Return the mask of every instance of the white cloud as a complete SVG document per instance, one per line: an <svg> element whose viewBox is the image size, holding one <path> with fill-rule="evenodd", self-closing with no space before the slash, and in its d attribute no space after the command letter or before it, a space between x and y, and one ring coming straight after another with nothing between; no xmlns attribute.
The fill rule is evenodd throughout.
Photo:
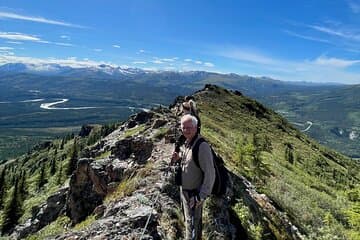
<svg viewBox="0 0 360 240"><path fill-rule="evenodd" d="M356 41L360 41L360 34L357 32L349 30L339 29L335 29L327 27L315 25L309 25L309 27L320 32L335 36L351 40Z"/></svg>
<svg viewBox="0 0 360 240"><path fill-rule="evenodd" d="M25 41L29 41L39 43L48 44L52 44L60 46L68 46L66 47L74 46L74 45L69 43L53 42L47 41L40 38L34 35L24 34L25 33L9 32L0 32L0 38L14 40ZM7 41L7 43L18 44L22 44L22 42L12 41Z"/></svg>
<svg viewBox="0 0 360 240"><path fill-rule="evenodd" d="M159 64L163 64L164 62L160 60L155 60L151 62L154 62L152 63Z"/></svg>
<svg viewBox="0 0 360 240"><path fill-rule="evenodd" d="M209 67L214 67L215 65L213 63L209 62L205 62L204 65L204 66Z"/></svg>
<svg viewBox="0 0 360 240"><path fill-rule="evenodd" d="M75 57L70 57L66 59L49 58L45 59L35 58L29 57L15 56L1 55L0 53L0 64L11 63L18 63L49 64L57 64L65 66L70 66L75 68L92 67L97 66L101 64L104 64L112 66L118 66L114 64L109 62L102 61L80 60L79 60Z"/></svg>
<svg viewBox="0 0 360 240"><path fill-rule="evenodd" d="M298 60L280 59L269 57L257 51L253 52L249 49L237 48L235 47L223 49L219 48L211 50L211 52L215 52L218 56L222 56L235 61L232 61L232 65L237 65L237 68L244 73L244 71L248 71L250 75L271 77L271 78L290 81L300 81L323 82L332 82L352 84L360 84L360 70L359 68L360 60L351 60L332 57L321 56L317 57L312 60ZM352 67L351 70L347 68Z"/></svg>
<svg viewBox="0 0 360 240"><path fill-rule="evenodd" d="M12 40L29 41L33 41L38 42L42 40L36 36L32 35L25 34L21 33L11 32L0 32L0 38Z"/></svg>
<svg viewBox="0 0 360 240"><path fill-rule="evenodd" d="M73 47L75 45L68 43L54 42L50 42L48 43L52 43L56 45L69 47Z"/></svg>
<svg viewBox="0 0 360 240"><path fill-rule="evenodd" d="M196 60L198 61L195 61L196 64L202 64L202 61Z"/></svg>
<svg viewBox="0 0 360 240"><path fill-rule="evenodd" d="M314 64L326 66L338 68L343 68L351 66L360 63L360 60L348 60L336 58L330 58L323 56L321 56L319 57L313 61Z"/></svg>
<svg viewBox="0 0 360 240"><path fill-rule="evenodd" d="M173 62L176 60L173 58L162 58L161 61L168 62Z"/></svg>
<svg viewBox="0 0 360 240"><path fill-rule="evenodd" d="M85 28L84 26L79 25L65 22L61 21L54 20L48 19L41 17L28 16L20 15L15 13L7 12L0 12L0 19L12 19L28 21L43 23L48 24L59 25L68 27Z"/></svg>
<svg viewBox="0 0 360 240"><path fill-rule="evenodd" d="M186 62L192 62L193 60L188 58L183 60Z"/></svg>
<svg viewBox="0 0 360 240"><path fill-rule="evenodd" d="M60 38L68 40L70 40L70 36L66 35L61 35Z"/></svg>
<svg viewBox="0 0 360 240"><path fill-rule="evenodd" d="M135 61L131 63L135 64L147 64L147 62L143 61Z"/></svg>
<svg viewBox="0 0 360 240"><path fill-rule="evenodd" d="M221 56L238 60L242 61L255 63L260 64L275 64L277 61L275 59L266 56L261 53L256 52L258 51L247 50L249 49L233 48L227 48L217 51L217 54Z"/></svg>
<svg viewBox="0 0 360 240"><path fill-rule="evenodd" d="M140 49L137 54L145 53L146 51L142 49Z"/></svg>
<svg viewBox="0 0 360 240"><path fill-rule="evenodd" d="M93 51L98 52L102 52L103 50L104 49L95 48L97 49L93 49Z"/></svg>
<svg viewBox="0 0 360 240"><path fill-rule="evenodd" d="M115 44L111 46L115 48L120 48L120 46Z"/></svg>
<svg viewBox="0 0 360 240"><path fill-rule="evenodd" d="M0 51L5 51L12 50L15 48L9 47L0 47Z"/></svg>

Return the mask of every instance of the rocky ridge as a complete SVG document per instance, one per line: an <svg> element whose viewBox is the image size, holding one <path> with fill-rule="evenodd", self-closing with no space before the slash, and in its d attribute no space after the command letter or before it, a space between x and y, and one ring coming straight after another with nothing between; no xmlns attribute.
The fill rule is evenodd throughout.
<svg viewBox="0 0 360 240"><path fill-rule="evenodd" d="M63 214L69 216L73 224L81 222L90 216L95 218L85 229L77 230L69 228L66 233L50 237L54 239L182 239L183 223L179 200L178 189L173 183L173 174L168 164L172 153L174 140L178 133L177 128L177 120L173 109L158 108L148 112L142 112L131 117L116 130L91 147L83 151L83 158L79 159L77 168L72 175L68 186L49 198L46 203L33 210L33 216L25 224L17 226L11 237L16 238L22 238L37 231ZM267 228L269 239L299 239L303 238L297 227L290 222L285 213L279 211L269 198L262 194L257 193L255 188L245 178L231 174L232 181L228 189L227 198L221 199L212 198L205 206L205 231L215 239L248 239L246 232L241 223L231 212L231 202L233 197L242 198L252 211L256 219L262 221ZM241 186L242 192L233 192L233 184Z"/></svg>

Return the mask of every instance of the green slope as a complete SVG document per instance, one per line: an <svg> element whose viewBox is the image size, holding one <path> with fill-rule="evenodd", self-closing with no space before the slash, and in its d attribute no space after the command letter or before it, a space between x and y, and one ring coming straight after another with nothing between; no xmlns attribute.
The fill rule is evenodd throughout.
<svg viewBox="0 0 360 240"><path fill-rule="evenodd" d="M359 239L360 215L359 207L360 181L360 164L332 150L327 149L294 128L284 119L279 115L253 100L214 86L208 86L208 90L197 93L196 97L201 113L203 135L205 135L226 160L228 167L234 172L245 176L257 185L258 189L269 196L277 205L287 213L295 224L311 239Z"/></svg>

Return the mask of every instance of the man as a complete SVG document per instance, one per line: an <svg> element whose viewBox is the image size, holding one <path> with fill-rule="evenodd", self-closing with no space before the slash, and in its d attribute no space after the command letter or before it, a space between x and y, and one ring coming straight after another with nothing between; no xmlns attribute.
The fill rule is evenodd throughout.
<svg viewBox="0 0 360 240"><path fill-rule="evenodd" d="M198 154L199 168L193 159L192 152L192 148L201 137L201 136L197 134L197 126L198 122L195 116L188 114L181 117L181 129L186 139L183 151L182 150L181 158L178 152L174 152L172 157L173 161L181 161L181 185L180 190L181 200L183 204L184 210L186 232L185 235L185 239L189 240L194 239L201 239L202 231L202 209L204 200L211 194L212 189L215 179L215 171L213 163L213 156L210 147L207 142L200 143Z"/></svg>

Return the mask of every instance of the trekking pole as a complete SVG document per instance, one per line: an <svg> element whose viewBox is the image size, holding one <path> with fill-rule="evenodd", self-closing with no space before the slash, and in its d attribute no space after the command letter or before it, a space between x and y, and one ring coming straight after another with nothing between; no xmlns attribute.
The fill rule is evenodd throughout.
<svg viewBox="0 0 360 240"><path fill-rule="evenodd" d="M195 212L196 202L195 202L193 207L191 209L191 239L193 240L197 239L195 237L196 233L195 224Z"/></svg>
<svg viewBox="0 0 360 240"><path fill-rule="evenodd" d="M151 206L151 208L150 213L148 217L145 225L141 235L140 240L142 239L144 235L148 225L149 224L153 209L153 208L155 205L160 195L160 191L157 195L157 196L155 200Z"/></svg>

